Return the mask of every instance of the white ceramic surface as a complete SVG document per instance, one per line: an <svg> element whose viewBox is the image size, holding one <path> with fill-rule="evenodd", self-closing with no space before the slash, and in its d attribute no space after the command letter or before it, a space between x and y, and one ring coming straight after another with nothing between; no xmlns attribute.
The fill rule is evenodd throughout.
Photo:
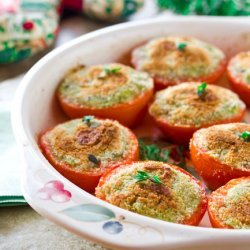
<svg viewBox="0 0 250 250"><path fill-rule="evenodd" d="M209 42L221 48L229 57L239 51L250 49L250 23L249 19L215 18L177 18L170 20L151 20L117 25L85 35L51 52L37 63L25 76L18 90L12 114L13 126L17 141L24 156L24 165L22 179L23 192L26 200L36 211L58 224L86 238L111 248L120 249L202 249L211 249L250 250L250 230L227 230L210 228L206 217L202 222L200 227L195 227L175 224L153 219L132 213L104 202L85 192L70 182L62 176L52 167L41 153L37 144L37 136L43 131L66 119L58 106L54 94L58 83L66 71L79 63L87 65L115 61L132 48L151 38L164 35L191 35Z"/></svg>

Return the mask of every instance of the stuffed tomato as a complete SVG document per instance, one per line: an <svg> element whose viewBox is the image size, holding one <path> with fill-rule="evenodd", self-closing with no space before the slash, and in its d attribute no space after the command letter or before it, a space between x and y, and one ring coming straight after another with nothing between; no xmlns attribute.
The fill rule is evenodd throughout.
<svg viewBox="0 0 250 250"><path fill-rule="evenodd" d="M190 225L198 225L206 210L207 200L204 189L199 181L181 168L166 163L151 161L145 161L143 162L135 162L131 164L122 165L108 172L102 176L96 190L96 196L112 204L139 214L166 221L171 222Z"/></svg>
<svg viewBox="0 0 250 250"><path fill-rule="evenodd" d="M213 227L217 228L240 229L250 229L250 214L249 210L250 206L250 176L231 180L226 185L221 187L212 193L209 198L208 205L208 212L211 223Z"/></svg>
<svg viewBox="0 0 250 250"><path fill-rule="evenodd" d="M227 68L227 74L232 88L240 97L247 105L250 105L250 51L246 52L242 52L233 57L230 61Z"/></svg>
<svg viewBox="0 0 250 250"><path fill-rule="evenodd" d="M231 124L217 125L207 128L199 130L194 134L190 144L191 159L197 172L203 179L207 185L212 190L214 190L225 184L232 179L246 176L250 176L250 124L238 123L233 123Z"/></svg>
<svg viewBox="0 0 250 250"><path fill-rule="evenodd" d="M114 119L127 126L134 126L141 120L147 108L147 105L153 94L153 81L147 73L137 71L127 66L120 64L104 64L106 65L88 66L89 67L80 66L72 70L64 77L57 90L57 94L60 103L65 113L71 118L79 118L85 115L93 115L104 118Z"/></svg>
<svg viewBox="0 0 250 250"><path fill-rule="evenodd" d="M133 50L132 55L132 63L137 70L148 72L153 77L156 88L161 89L184 82L191 81L205 81L209 83L214 83L222 74L225 70L226 66L226 61L224 53L219 49L212 45L192 37L186 37L168 36L166 37L156 38Z"/></svg>
<svg viewBox="0 0 250 250"><path fill-rule="evenodd" d="M245 104L240 100L236 94L229 90L215 85L208 85L205 83L188 82L173 86L161 91L157 92L154 101L149 108L149 112L166 137L177 144L188 144L194 132L201 128L210 126L215 124L219 124L242 121L246 110Z"/></svg>
<svg viewBox="0 0 250 250"><path fill-rule="evenodd" d="M43 134L40 138L40 146L45 156L52 165L64 176L78 186L89 192L93 192L102 174L111 168L121 164L123 164L138 160L139 155L138 148L138 141L134 134L127 128L121 125L116 121L105 119L98 119L91 116L86 116L81 119L76 119L60 124Z"/></svg>

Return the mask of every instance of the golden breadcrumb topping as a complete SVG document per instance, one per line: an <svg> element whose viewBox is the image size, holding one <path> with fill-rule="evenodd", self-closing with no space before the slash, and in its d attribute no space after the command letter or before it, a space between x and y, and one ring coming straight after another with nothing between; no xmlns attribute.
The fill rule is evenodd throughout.
<svg viewBox="0 0 250 250"><path fill-rule="evenodd" d="M183 126L194 126L198 128L204 125L213 124L236 116L245 109L245 104L240 100L236 94L229 90L215 85L207 85L206 93L202 99L197 93L198 86L202 83L188 82L173 86L158 92L157 93L154 101L149 110L150 114L157 119L166 120L170 125Z"/></svg>
<svg viewBox="0 0 250 250"><path fill-rule="evenodd" d="M241 178L241 182L237 182L237 179L229 182L231 186L234 182L236 183L230 189L226 191L226 195L221 195L220 188L218 193L216 190L213 194L213 200L210 205L210 208L216 215L223 224L227 225L236 229L250 229L250 177L246 178ZM227 187L228 183L227 185L222 188Z"/></svg>
<svg viewBox="0 0 250 250"><path fill-rule="evenodd" d="M104 197L104 199L110 203L120 207L140 214L159 219L177 223L183 223L193 215L199 208L201 201L204 197L200 186L187 175L180 171L173 168L166 164L159 162L150 161L146 162L139 162L131 164L131 166L124 168L119 168L101 187L97 187L96 191L97 197ZM139 181L135 178L138 170L147 172L149 174L158 176L161 181L160 185L149 180Z"/></svg>
<svg viewBox="0 0 250 250"><path fill-rule="evenodd" d="M137 71L127 66L116 63L109 64L85 67L83 66L79 66L68 72L58 87L58 93L61 98L70 103L81 106L86 107L103 108L122 103L126 103L134 99L153 88L153 81L147 73Z"/></svg>
<svg viewBox="0 0 250 250"><path fill-rule="evenodd" d="M132 56L132 61L135 66L136 64L137 69L148 72L154 77L158 77L173 83L179 83L186 81L198 80L202 77L207 76L216 71L226 56L217 48L207 43L191 37L179 37L169 36L167 37L158 38L150 41L144 45L134 50Z"/></svg>
<svg viewBox="0 0 250 250"><path fill-rule="evenodd" d="M79 171L88 170L98 171L101 163L102 169L106 165L113 162L120 161L128 157L128 152L136 146L131 139L128 129L120 125L118 122L109 120L102 120L93 118L90 122L86 122L80 119L71 120L62 124L58 125L44 135L43 138L52 153L54 158L58 163L65 164ZM89 155L93 155L100 163L100 164L96 164L89 159Z"/></svg>
<svg viewBox="0 0 250 250"><path fill-rule="evenodd" d="M205 150L207 154L217 159L224 164L228 165L234 168L245 170L250 172L250 141L245 141L242 137L242 133L246 131L250 133L250 124L240 123L233 123L231 124L217 125L204 129L202 129L196 132L195 141L198 147Z"/></svg>

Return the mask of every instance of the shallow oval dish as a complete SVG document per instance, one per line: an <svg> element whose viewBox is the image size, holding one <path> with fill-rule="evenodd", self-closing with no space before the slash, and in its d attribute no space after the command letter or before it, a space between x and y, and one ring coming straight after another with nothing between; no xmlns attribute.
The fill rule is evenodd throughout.
<svg viewBox="0 0 250 250"><path fill-rule="evenodd" d="M250 34L249 36L250 23L243 19L219 18L178 18L165 20L154 20L117 25L85 35L53 51L37 63L24 78L18 90L12 115L12 120L15 134L24 158L22 181L23 194L30 205L39 213L67 229L76 233L85 238L114 249L186 249L228 249L238 249L245 250L249 249L250 239L250 230L242 230L212 229L206 215L199 227L175 224L150 218L130 212L107 203L83 191L61 175L52 167L42 154L37 143L38 135L47 129L66 120L59 107L54 94L57 87L64 74L71 68L80 64L91 65L116 61L133 48L152 38L170 34L181 35L190 35L211 43L220 48L230 57L240 51L249 49Z"/></svg>

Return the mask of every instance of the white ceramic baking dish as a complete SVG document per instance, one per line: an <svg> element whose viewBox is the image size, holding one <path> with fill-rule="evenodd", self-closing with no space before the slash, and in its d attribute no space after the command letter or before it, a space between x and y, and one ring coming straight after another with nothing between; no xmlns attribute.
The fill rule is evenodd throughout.
<svg viewBox="0 0 250 250"><path fill-rule="evenodd" d="M153 219L124 210L104 202L85 192L60 175L48 162L39 150L37 139L39 133L64 120L66 120L58 106L55 96L55 90L58 83L67 70L80 63L85 65L116 61L133 47L151 38L164 35L191 35L209 42L221 48L229 57L239 51L250 49L250 19L216 18L193 18L181 18L153 20L121 24L87 34L51 52L37 63L25 76L18 90L12 115L13 126L17 141L24 156L24 165L22 179L23 192L26 199L31 206L42 215L62 226L88 239L114 249L193 249L211 249L250 250L250 230L227 230L211 228L206 216L199 227L195 227L175 224Z"/></svg>

